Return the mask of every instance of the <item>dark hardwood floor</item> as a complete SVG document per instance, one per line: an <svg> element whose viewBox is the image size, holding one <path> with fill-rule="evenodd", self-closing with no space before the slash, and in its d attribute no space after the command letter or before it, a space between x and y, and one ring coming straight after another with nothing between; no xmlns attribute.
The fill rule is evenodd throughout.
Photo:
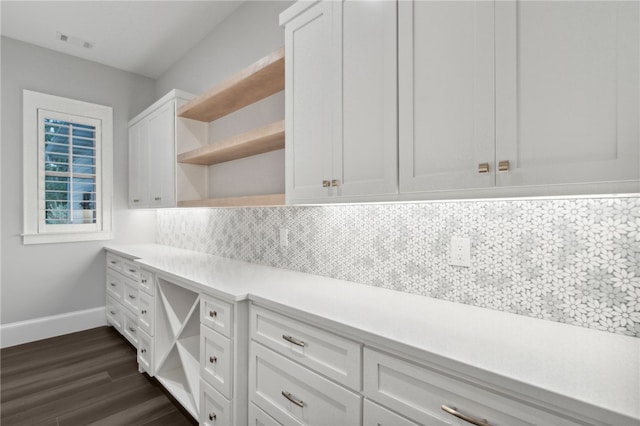
<svg viewBox="0 0 640 426"><path fill-rule="evenodd" d="M93 425L114 426L121 425L174 426L198 424L172 400L156 380L138 372L135 351L116 331L108 326L93 329L8 348L0 350L0 419L3 426L23 425L27 426L74 426Z"/></svg>

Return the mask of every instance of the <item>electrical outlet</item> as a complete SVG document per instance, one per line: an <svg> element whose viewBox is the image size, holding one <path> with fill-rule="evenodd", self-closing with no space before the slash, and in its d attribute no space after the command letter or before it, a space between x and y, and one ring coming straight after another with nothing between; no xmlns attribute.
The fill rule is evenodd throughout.
<svg viewBox="0 0 640 426"><path fill-rule="evenodd" d="M284 228L280 228L279 231L279 235L280 247L285 247L289 246L288 229Z"/></svg>
<svg viewBox="0 0 640 426"><path fill-rule="evenodd" d="M450 245L450 259L449 264L456 266L471 267L471 243L469 238L463 237L452 237Z"/></svg>

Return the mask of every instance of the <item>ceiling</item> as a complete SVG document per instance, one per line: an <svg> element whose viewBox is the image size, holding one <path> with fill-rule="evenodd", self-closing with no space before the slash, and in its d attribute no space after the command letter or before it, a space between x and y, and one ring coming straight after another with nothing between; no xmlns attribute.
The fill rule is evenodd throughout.
<svg viewBox="0 0 640 426"><path fill-rule="evenodd" d="M67 1L13 1L1 0L0 4L1 12L1 35L8 37L152 78L157 78L238 7L244 1L121 1L99 0ZM91 49L59 40L57 33L68 35L70 40L78 39L94 44Z"/></svg>

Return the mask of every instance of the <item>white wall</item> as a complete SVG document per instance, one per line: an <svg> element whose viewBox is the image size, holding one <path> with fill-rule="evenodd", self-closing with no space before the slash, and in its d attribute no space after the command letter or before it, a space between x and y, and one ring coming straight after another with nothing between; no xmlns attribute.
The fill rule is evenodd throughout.
<svg viewBox="0 0 640 426"><path fill-rule="evenodd" d="M247 1L158 79L156 89L157 99L175 87L198 95L211 88L257 60L284 45L284 31L278 24L279 14L291 5L294 1ZM210 197L275 193L284 193L284 151L282 150L209 167ZM212 142L280 120L284 119L284 94L281 92L213 122L210 127L210 138Z"/></svg>
<svg viewBox="0 0 640 426"><path fill-rule="evenodd" d="M154 242L156 211L132 211L127 209L128 175L127 121L155 101L155 80L3 37L1 48L1 110L2 128L1 177L2 213L1 314L0 323L4 324L103 306L105 302L104 254L102 250L103 244L133 242ZM113 206L115 239L108 241L24 246L21 241L22 223L22 89L28 89L105 105L112 106L114 114L114 199Z"/></svg>

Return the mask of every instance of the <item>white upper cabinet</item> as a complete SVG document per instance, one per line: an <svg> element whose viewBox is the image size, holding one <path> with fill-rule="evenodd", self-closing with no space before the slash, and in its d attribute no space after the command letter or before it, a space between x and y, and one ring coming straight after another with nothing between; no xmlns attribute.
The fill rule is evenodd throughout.
<svg viewBox="0 0 640 426"><path fill-rule="evenodd" d="M399 97L400 193L416 193L415 198L443 197L434 191L471 190L456 196L535 195L610 192L631 192L640 190L639 79L639 14L637 2L598 1L498 1L436 2L408 1L399 3Z"/></svg>
<svg viewBox="0 0 640 426"><path fill-rule="evenodd" d="M175 118L176 102L172 100L156 110L148 118L148 138L149 202L148 207L172 207L176 205L176 180L175 176L176 160L175 133Z"/></svg>
<svg viewBox="0 0 640 426"><path fill-rule="evenodd" d="M497 174L497 184L502 186L555 184L631 180L640 178L639 129L639 3L619 1L563 1L541 2L532 1L496 2L496 159L509 162L509 172Z"/></svg>
<svg viewBox="0 0 640 426"><path fill-rule="evenodd" d="M493 168L494 130L494 78L493 3L485 1L404 1L399 3L399 24L398 41L399 45L400 171L400 192L413 192L452 189L492 187L495 179L491 173L479 173L479 165L485 163L489 170Z"/></svg>
<svg viewBox="0 0 640 426"><path fill-rule="evenodd" d="M148 121L143 120L134 124L129 127L129 204L130 208L145 207L148 202L148 156L147 151L148 129Z"/></svg>
<svg viewBox="0 0 640 426"><path fill-rule="evenodd" d="M299 2L281 15L281 23L285 23L286 72L286 195L288 203L364 200L368 197L397 193L397 140L396 1L335 1L324 0L311 5Z"/></svg>

